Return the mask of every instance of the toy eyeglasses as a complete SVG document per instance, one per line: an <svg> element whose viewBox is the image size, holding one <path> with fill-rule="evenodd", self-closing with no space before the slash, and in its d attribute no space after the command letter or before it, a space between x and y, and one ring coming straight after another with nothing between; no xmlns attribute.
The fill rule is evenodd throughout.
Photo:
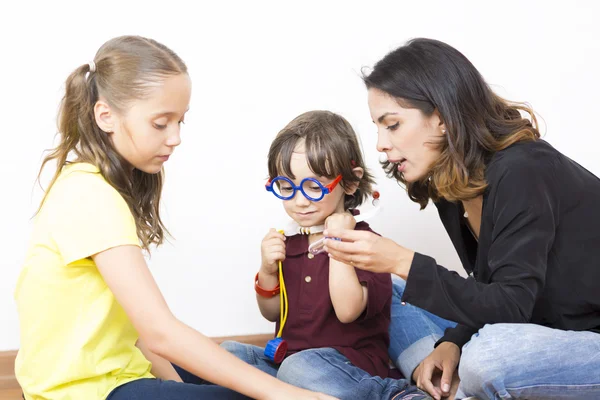
<svg viewBox="0 0 600 400"><path fill-rule="evenodd" d="M304 178L297 187L289 178L282 176L278 176L268 181L265 186L267 191L271 192L278 198L284 200L289 200L295 197L298 190L309 200L314 202L322 200L326 194L330 194L341 180L342 176L338 175L334 181L328 185L324 185L314 178Z"/></svg>

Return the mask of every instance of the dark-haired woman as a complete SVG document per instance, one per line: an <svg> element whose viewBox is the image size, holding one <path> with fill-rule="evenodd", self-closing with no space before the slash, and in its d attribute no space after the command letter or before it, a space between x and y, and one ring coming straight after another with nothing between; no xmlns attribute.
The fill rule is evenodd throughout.
<svg viewBox="0 0 600 400"><path fill-rule="evenodd" d="M524 105L509 102L494 94L475 67L458 51L445 43L428 39L415 39L385 56L365 78L371 115L378 130L378 150L388 155L384 170L406 187L409 197L423 208L432 200L468 275L467 279L437 264L434 259L367 232L328 230L324 235L343 238L343 242L330 241L326 249L336 259L370 271L393 273L399 277L394 284L390 356L406 376L410 376L435 398L475 396L481 399L565 399L600 398L600 298L597 287L600 275L600 179L541 140L533 112Z"/></svg>

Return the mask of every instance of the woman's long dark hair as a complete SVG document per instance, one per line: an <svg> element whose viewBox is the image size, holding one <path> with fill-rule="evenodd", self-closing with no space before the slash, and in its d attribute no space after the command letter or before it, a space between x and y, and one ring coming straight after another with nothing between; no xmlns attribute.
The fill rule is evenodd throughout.
<svg viewBox="0 0 600 400"><path fill-rule="evenodd" d="M487 185L484 176L486 162L492 154L517 142L535 140L540 137L535 116L531 108L527 104L510 102L501 98L492 91L474 65L458 50L440 41L422 38L418 38L391 52L378 62L368 75L362 75L368 89L378 89L397 99L402 106L416 108L428 117L437 111L446 127L446 133L438 144L441 155L428 174L419 181L407 183L394 165L388 162L382 163L385 171L406 186L410 198L425 208L430 199L434 201L444 198L449 201L468 200L482 194Z"/></svg>

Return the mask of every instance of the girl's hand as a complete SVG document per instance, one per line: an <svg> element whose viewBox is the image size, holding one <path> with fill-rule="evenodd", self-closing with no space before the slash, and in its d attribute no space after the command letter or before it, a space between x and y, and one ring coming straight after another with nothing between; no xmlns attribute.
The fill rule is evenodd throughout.
<svg viewBox="0 0 600 400"><path fill-rule="evenodd" d="M278 261L282 261L285 260L285 236L274 229L270 229L266 236L264 238L261 244L261 257L262 261L260 271L265 274L276 276L278 275Z"/></svg>
<svg viewBox="0 0 600 400"><path fill-rule="evenodd" d="M416 382L418 387L427 392L437 400L452 394L452 389L456 390L457 386L453 377L460 359L460 349L456 344L449 342L443 342L435 348L431 354L421 362L421 363L415 370L413 374L413 378ZM437 370L442 372L440 387L435 386L432 381Z"/></svg>
<svg viewBox="0 0 600 400"><path fill-rule="evenodd" d="M345 229L329 228L325 230L324 235L328 237L336 237L342 239L342 241L326 240L325 249L333 259L358 268L378 273L393 273L405 279L407 278L414 255L414 252L399 245L390 239L379 236L369 231L358 231Z"/></svg>

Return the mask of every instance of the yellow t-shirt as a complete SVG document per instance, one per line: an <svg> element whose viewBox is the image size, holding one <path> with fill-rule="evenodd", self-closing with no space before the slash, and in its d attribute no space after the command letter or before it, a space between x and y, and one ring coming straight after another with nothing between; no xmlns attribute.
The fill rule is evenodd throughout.
<svg viewBox="0 0 600 400"><path fill-rule="evenodd" d="M49 399L57 400L66 399L88 400L105 399L115 387L140 378L152 378L150 371L151 365L135 345L139 335L104 281L91 256L113 247L124 245L139 245L134 219L124 199L102 176L94 165L83 163L66 165L48 194L41 210L35 218L32 238L23 269L18 281L15 294L20 322L20 347L15 366L16 376L28 400Z"/></svg>

